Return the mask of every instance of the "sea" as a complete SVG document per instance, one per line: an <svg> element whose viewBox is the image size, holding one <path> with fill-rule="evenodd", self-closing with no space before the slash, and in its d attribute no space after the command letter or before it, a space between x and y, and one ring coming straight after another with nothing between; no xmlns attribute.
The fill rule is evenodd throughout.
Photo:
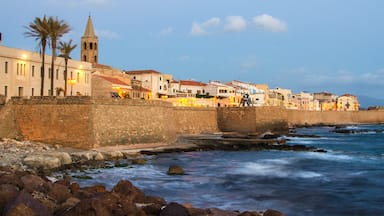
<svg viewBox="0 0 384 216"><path fill-rule="evenodd" d="M274 209L280 211L289 216L312 215L316 216L331 215L384 215L384 125L352 125L340 128L330 127L318 127L296 128L295 133L303 136L286 137L288 145L300 144L324 149L328 152L283 151L275 150L253 151L211 151L176 153L169 153L147 156L147 163L143 165L130 165L105 169L93 169L68 173L74 176L85 175L92 179L73 179L83 187L101 183L110 189L121 179L129 180L148 195L160 196L165 198L167 202L187 203L198 208L208 208L215 207L227 210L248 211L257 211L269 209ZM180 165L185 171L185 175L170 176L166 174L170 165ZM343 129L345 133L336 133L335 130Z"/></svg>

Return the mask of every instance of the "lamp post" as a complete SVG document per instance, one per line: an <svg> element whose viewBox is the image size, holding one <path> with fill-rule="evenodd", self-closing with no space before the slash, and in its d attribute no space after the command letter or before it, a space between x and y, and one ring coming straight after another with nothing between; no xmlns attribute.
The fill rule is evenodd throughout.
<svg viewBox="0 0 384 216"><path fill-rule="evenodd" d="M76 80L71 78L71 79L68 80L69 83L71 87L70 95L72 96L73 94L73 85L77 84L76 83Z"/></svg>

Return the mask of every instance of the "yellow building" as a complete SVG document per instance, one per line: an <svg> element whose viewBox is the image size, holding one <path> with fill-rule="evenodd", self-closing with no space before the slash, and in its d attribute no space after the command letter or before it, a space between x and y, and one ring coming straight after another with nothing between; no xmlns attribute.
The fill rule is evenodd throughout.
<svg viewBox="0 0 384 216"><path fill-rule="evenodd" d="M0 94L5 96L7 101L14 96L25 97L36 96L40 96L41 84L41 57L39 53L21 49L7 47L0 44ZM92 64L71 59L68 60L68 68L67 95L91 95L91 78ZM54 84L53 95L58 96L63 95L64 85L65 85L64 76L65 64L64 58L56 57L55 66L54 77L51 77L50 69L51 65L51 56L47 55L45 57L45 74L43 96L49 96L51 91L50 87L51 79L54 79Z"/></svg>
<svg viewBox="0 0 384 216"><path fill-rule="evenodd" d="M337 98L337 110L340 111L358 111L360 106L358 101L357 96L355 96L351 94L344 94Z"/></svg>

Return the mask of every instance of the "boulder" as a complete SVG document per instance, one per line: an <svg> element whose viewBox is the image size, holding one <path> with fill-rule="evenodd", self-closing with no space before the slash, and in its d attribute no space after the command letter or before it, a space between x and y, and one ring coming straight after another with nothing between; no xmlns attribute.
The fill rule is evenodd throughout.
<svg viewBox="0 0 384 216"><path fill-rule="evenodd" d="M175 165L171 165L168 170L167 174L170 175L184 175L185 173L184 174L184 169L182 167Z"/></svg>
<svg viewBox="0 0 384 216"><path fill-rule="evenodd" d="M64 202L69 198L72 196L68 187L58 183L54 183L50 191L48 192L48 196L49 196L55 200L58 204L60 204Z"/></svg>
<svg viewBox="0 0 384 216"><path fill-rule="evenodd" d="M46 206L45 206L40 202L32 197L26 190L22 190L14 200L8 203L3 211L4 215L32 215L47 216L51 216L52 214Z"/></svg>
<svg viewBox="0 0 384 216"><path fill-rule="evenodd" d="M48 192L52 186L51 183L45 180L38 176L30 174L26 175L21 177L21 181L23 182L24 188L24 189L30 193L34 192L32 191Z"/></svg>
<svg viewBox="0 0 384 216"><path fill-rule="evenodd" d="M190 215L187 209L183 206L177 203L173 202L172 202L167 205L166 206L166 207L162 209L159 215L160 216L190 216Z"/></svg>
<svg viewBox="0 0 384 216"><path fill-rule="evenodd" d="M276 210L269 209L265 211L263 215L264 216L285 216L284 214Z"/></svg>
<svg viewBox="0 0 384 216"><path fill-rule="evenodd" d="M31 155L24 158L24 163L33 169L37 170L41 169L46 170L50 170L52 169L61 167L61 160L57 157L52 156L48 155Z"/></svg>
<svg viewBox="0 0 384 216"><path fill-rule="evenodd" d="M72 164L72 159L70 155L66 152L55 152L48 154L53 157L59 158L61 165L65 165Z"/></svg>
<svg viewBox="0 0 384 216"><path fill-rule="evenodd" d="M139 189L133 185L130 181L124 180L120 180L114 187L112 190L112 192L116 193L131 200L136 203L144 203L145 199L146 198L144 193Z"/></svg>

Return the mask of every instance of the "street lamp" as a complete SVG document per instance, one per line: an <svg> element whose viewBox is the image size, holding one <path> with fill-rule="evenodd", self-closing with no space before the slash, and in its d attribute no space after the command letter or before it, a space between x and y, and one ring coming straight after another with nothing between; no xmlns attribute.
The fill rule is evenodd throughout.
<svg viewBox="0 0 384 216"><path fill-rule="evenodd" d="M75 85L77 81L75 80L77 79L69 79L68 82L70 84L71 88L70 94L72 97L73 85Z"/></svg>

